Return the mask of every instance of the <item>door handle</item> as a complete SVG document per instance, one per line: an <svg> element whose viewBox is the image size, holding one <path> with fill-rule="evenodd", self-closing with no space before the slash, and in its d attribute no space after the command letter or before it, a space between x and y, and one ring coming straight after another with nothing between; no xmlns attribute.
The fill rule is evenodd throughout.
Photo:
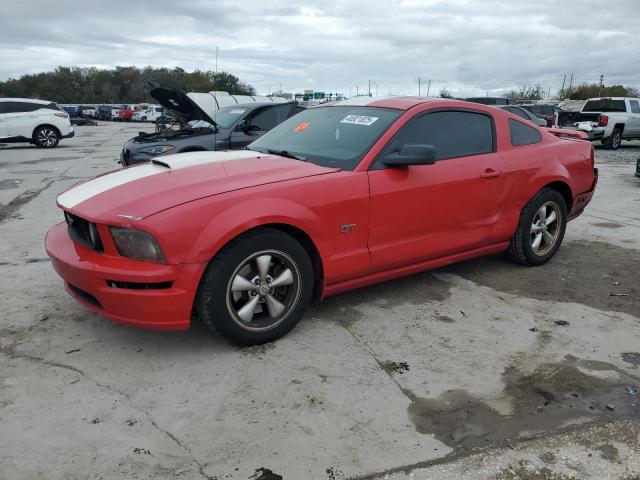
<svg viewBox="0 0 640 480"><path fill-rule="evenodd" d="M485 179L494 178L500 176L502 172L499 170L494 170L490 168L488 168L484 172L480 174L480 177Z"/></svg>

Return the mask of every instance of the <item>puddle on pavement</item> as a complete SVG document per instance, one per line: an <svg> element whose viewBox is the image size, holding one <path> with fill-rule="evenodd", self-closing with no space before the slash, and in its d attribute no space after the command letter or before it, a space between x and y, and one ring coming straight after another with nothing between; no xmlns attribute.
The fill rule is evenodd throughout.
<svg viewBox="0 0 640 480"><path fill-rule="evenodd" d="M478 398L463 390L447 391L437 398L421 398L408 391L404 392L413 400L408 409L409 416L417 431L424 434L433 434L435 438L459 452L480 447L508 445L519 437L524 437L538 433L557 431L573 423L627 419L640 420L640 395L630 395L627 388L635 382L628 383L623 380L612 381L584 374L578 367L587 368L586 361L569 356L563 362L542 364L532 374L521 374L513 367L508 367L503 373L504 386L503 394L511 401L512 415L502 415ZM617 367L601 362L595 362L592 366L596 369L602 369L606 366L613 372Z"/></svg>
<svg viewBox="0 0 640 480"><path fill-rule="evenodd" d="M0 180L0 190L4 190L18 188L23 181L25 179L6 179L4 180Z"/></svg>
<svg viewBox="0 0 640 480"><path fill-rule="evenodd" d="M622 360L626 362L627 363L635 365L640 365L640 353L632 352L628 352L630 353L623 353L622 356Z"/></svg>
<svg viewBox="0 0 640 480"><path fill-rule="evenodd" d="M625 225L620 223L612 222L599 222L591 224L597 227L615 229L624 227Z"/></svg>
<svg viewBox="0 0 640 480"><path fill-rule="evenodd" d="M544 265L536 267L526 267L513 263L504 255L495 255L448 266L442 270L494 289L500 291L540 300L579 303L601 310L623 312L640 317L640 286L637 269L629 267L633 265L640 265L640 250L623 248L608 243L582 241L564 243L551 261ZM622 293L626 296L609 296L616 293Z"/></svg>

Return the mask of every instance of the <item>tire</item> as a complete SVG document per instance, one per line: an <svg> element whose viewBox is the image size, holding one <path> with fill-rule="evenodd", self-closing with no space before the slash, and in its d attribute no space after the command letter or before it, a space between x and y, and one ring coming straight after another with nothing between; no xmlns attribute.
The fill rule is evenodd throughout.
<svg viewBox="0 0 640 480"><path fill-rule="evenodd" d="M512 238L507 254L515 261L525 265L534 266L541 265L547 262L555 255L561 244L565 233L567 220L567 206L564 197L556 190L549 188L544 188L529 201L522 211L516 232ZM555 220L551 219L552 211L555 215ZM541 221L544 214L545 222ZM546 211L541 211L544 206ZM552 242L549 236L553 237Z"/></svg>
<svg viewBox="0 0 640 480"><path fill-rule="evenodd" d="M147 117L145 116L144 115L141 119L142 122L146 122L147 121Z"/></svg>
<svg viewBox="0 0 640 480"><path fill-rule="evenodd" d="M615 128L610 136L602 140L603 147L607 150L617 150L621 144L622 138L622 130L619 128Z"/></svg>
<svg viewBox="0 0 640 480"><path fill-rule="evenodd" d="M301 319L311 300L314 287L314 276L311 261L305 249L294 238L279 230L266 228L252 231L233 240L220 251L209 264L202 278L196 299L196 308L203 322L232 342L243 346L267 343L277 339L289 332ZM281 284L275 288L270 285L277 281Z"/></svg>
<svg viewBox="0 0 640 480"><path fill-rule="evenodd" d="M44 125L37 128L34 132L33 136L33 140L34 144L41 148L53 148L57 146L60 140L60 135L58 131L53 127Z"/></svg>

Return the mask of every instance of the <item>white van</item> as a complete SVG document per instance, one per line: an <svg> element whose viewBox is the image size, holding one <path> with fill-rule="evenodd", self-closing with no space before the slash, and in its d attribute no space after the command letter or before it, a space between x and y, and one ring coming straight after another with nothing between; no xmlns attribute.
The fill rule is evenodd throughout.
<svg viewBox="0 0 640 480"><path fill-rule="evenodd" d="M0 98L0 143L32 143L43 148L52 148L58 145L60 139L73 137L75 133L71 125L69 115L53 102L33 99L15 98Z"/></svg>

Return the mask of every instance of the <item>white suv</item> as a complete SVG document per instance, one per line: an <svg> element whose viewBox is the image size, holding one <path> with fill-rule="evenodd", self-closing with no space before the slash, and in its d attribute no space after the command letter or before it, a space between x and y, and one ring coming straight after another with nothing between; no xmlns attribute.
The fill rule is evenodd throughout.
<svg viewBox="0 0 640 480"><path fill-rule="evenodd" d="M159 106L149 106L143 109L134 112L131 118L132 121L148 122L155 122L162 114L163 109Z"/></svg>
<svg viewBox="0 0 640 480"><path fill-rule="evenodd" d="M0 143L28 142L44 148L52 148L58 145L60 139L73 137L75 133L71 125L68 114L52 102L32 99L12 98L0 98Z"/></svg>

